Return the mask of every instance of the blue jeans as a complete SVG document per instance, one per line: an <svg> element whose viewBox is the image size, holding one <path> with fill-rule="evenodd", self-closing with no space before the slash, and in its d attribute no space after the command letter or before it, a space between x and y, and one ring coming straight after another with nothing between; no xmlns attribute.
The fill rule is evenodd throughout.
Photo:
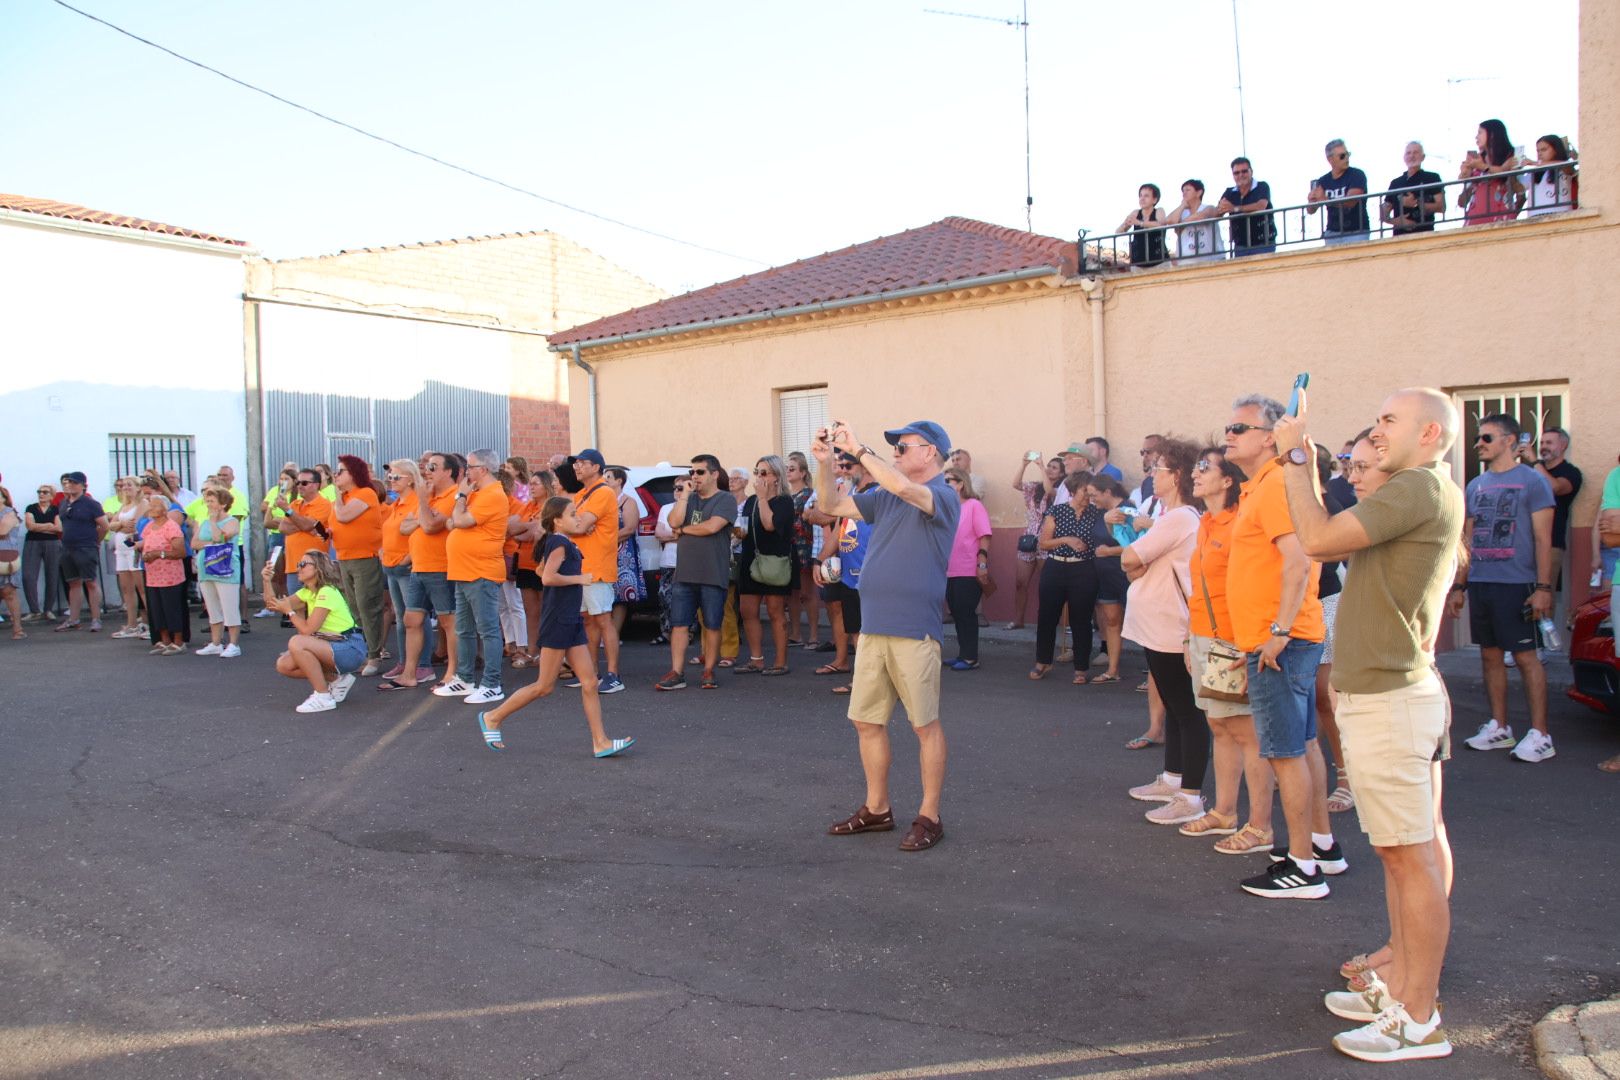
<svg viewBox="0 0 1620 1080"><path fill-rule="evenodd" d="M1603 573L1603 584L1615 585L1615 575L1617 566L1620 562L1620 547L1600 549L1600 560Z"/></svg>
<svg viewBox="0 0 1620 1080"><path fill-rule="evenodd" d="M1322 643L1291 639L1276 659L1280 672L1261 666L1259 652L1248 653L1247 660L1249 698L1261 755L1264 759L1303 757L1308 742L1317 738L1315 700L1316 674L1324 647Z"/></svg>
<svg viewBox="0 0 1620 1080"><path fill-rule="evenodd" d="M499 617L499 599L502 583L486 579L455 583L455 627L458 644L458 680L469 685L473 683L478 643L482 641L484 656L482 687L499 688L501 683L503 641Z"/></svg>
<svg viewBox="0 0 1620 1080"><path fill-rule="evenodd" d="M411 572L408 563L401 563L398 567L383 566L383 572L395 617L396 650L394 654L400 663L404 662L405 654L405 614L407 610L406 597Z"/></svg>
<svg viewBox="0 0 1620 1080"><path fill-rule="evenodd" d="M1370 233L1366 230L1350 231L1336 231L1324 230L1322 235L1325 246L1333 246L1368 241Z"/></svg>

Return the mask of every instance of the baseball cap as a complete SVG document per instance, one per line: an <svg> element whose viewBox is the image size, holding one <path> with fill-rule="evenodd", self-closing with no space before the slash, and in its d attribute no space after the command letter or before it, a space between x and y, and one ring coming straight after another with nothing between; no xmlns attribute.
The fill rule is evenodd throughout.
<svg viewBox="0 0 1620 1080"><path fill-rule="evenodd" d="M918 420L898 429L889 430L884 433L889 444L896 445L903 436L910 434L918 435L934 447L942 458L949 454L951 444L948 435L940 425L932 421Z"/></svg>
<svg viewBox="0 0 1620 1080"><path fill-rule="evenodd" d="M87 485L87 477L85 473L81 471L75 471L64 474L64 479L79 485L83 486Z"/></svg>
<svg viewBox="0 0 1620 1080"><path fill-rule="evenodd" d="M575 455L575 460L589 462L595 465L599 468L605 468L605 459L597 449L591 448L586 448Z"/></svg>

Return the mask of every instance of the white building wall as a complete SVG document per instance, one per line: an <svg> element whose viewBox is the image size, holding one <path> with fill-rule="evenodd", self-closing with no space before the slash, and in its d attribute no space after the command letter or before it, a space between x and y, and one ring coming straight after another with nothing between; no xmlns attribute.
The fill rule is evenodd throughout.
<svg viewBox="0 0 1620 1080"><path fill-rule="evenodd" d="M108 441L111 434L189 435L194 438L196 479L227 463L247 476L243 364L242 253L226 250L216 253L143 240L133 232L128 239L0 220L0 473L18 503L31 501L38 482L57 484L60 473L78 469L88 474L91 492L102 499L112 494Z"/></svg>

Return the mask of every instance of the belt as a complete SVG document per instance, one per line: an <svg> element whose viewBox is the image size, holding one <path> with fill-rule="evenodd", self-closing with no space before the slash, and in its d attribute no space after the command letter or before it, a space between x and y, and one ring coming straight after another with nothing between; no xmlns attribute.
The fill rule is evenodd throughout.
<svg viewBox="0 0 1620 1080"><path fill-rule="evenodd" d="M1082 556L1068 556L1048 555L1048 561L1053 561L1067 563L1077 563L1091 561L1090 557Z"/></svg>

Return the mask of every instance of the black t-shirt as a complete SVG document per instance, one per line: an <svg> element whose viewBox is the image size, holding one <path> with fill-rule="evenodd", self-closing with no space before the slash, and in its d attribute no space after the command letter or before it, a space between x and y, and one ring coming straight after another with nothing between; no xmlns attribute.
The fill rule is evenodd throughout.
<svg viewBox="0 0 1620 1080"><path fill-rule="evenodd" d="M1130 240L1130 258L1132 266L1147 267L1156 266L1166 261L1166 235L1168 230L1159 227L1153 232L1144 231L1155 228L1155 224L1146 220L1145 211L1137 210Z"/></svg>
<svg viewBox="0 0 1620 1080"><path fill-rule="evenodd" d="M1319 588L1319 598L1324 599L1337 594L1343 589L1338 574L1339 562L1323 562L1320 567ZM1330 516L1342 512L1346 508L1333 494L1330 481L1328 489L1323 491L1323 505Z"/></svg>
<svg viewBox="0 0 1620 1080"><path fill-rule="evenodd" d="M1420 205L1408 208L1401 205L1401 196L1390 195L1385 197L1385 204L1394 208L1393 228L1396 233L1433 232L1434 214L1424 209L1423 203L1441 193L1442 178L1437 174L1426 170L1420 170L1415 174L1403 173L1388 183L1389 191L1412 189Z"/></svg>
<svg viewBox="0 0 1620 1080"><path fill-rule="evenodd" d="M36 525L44 525L56 522L58 515L58 507L50 503L41 504L37 503L26 507L25 513L32 515ZM36 531L31 529L28 533L29 542L59 542L59 536L53 532Z"/></svg>
<svg viewBox="0 0 1620 1080"><path fill-rule="evenodd" d="M1369 225L1365 199L1357 198L1346 204L1325 206L1327 231L1348 233L1368 231ZM1331 171L1316 179L1316 184L1322 188L1329 200L1342 200L1351 189L1358 189L1364 193L1369 189L1364 171L1356 168L1348 168L1340 177L1335 178Z"/></svg>
<svg viewBox="0 0 1620 1080"><path fill-rule="evenodd" d="M1356 505L1358 501L1352 484L1345 475L1339 474L1330 478L1327 487L1328 494L1339 503L1342 509L1348 509Z"/></svg>
<svg viewBox="0 0 1620 1080"><path fill-rule="evenodd" d="M745 559L751 560L754 553L779 556L790 556L793 552L793 537L795 516L792 496L787 494L779 494L768 501L774 528L767 531L759 514L756 496L750 496L746 501L743 512L748 521L747 532L743 539L743 554Z"/></svg>
<svg viewBox="0 0 1620 1080"><path fill-rule="evenodd" d="M1571 491L1566 495L1554 495L1555 502L1552 532L1552 547L1561 550L1566 548L1570 507L1581 489L1583 479L1581 471L1566 460L1546 470L1552 478L1568 480L1571 485Z"/></svg>
<svg viewBox="0 0 1620 1080"><path fill-rule="evenodd" d="M1275 233L1272 214L1262 212L1250 217L1234 217L1229 221L1230 241L1233 248L1245 248L1269 245L1275 242ZM1262 200L1271 205L1269 186L1266 182L1255 182L1246 196L1241 194L1236 186L1226 189L1222 197L1234 207L1233 215L1242 214L1244 206L1250 206Z"/></svg>

